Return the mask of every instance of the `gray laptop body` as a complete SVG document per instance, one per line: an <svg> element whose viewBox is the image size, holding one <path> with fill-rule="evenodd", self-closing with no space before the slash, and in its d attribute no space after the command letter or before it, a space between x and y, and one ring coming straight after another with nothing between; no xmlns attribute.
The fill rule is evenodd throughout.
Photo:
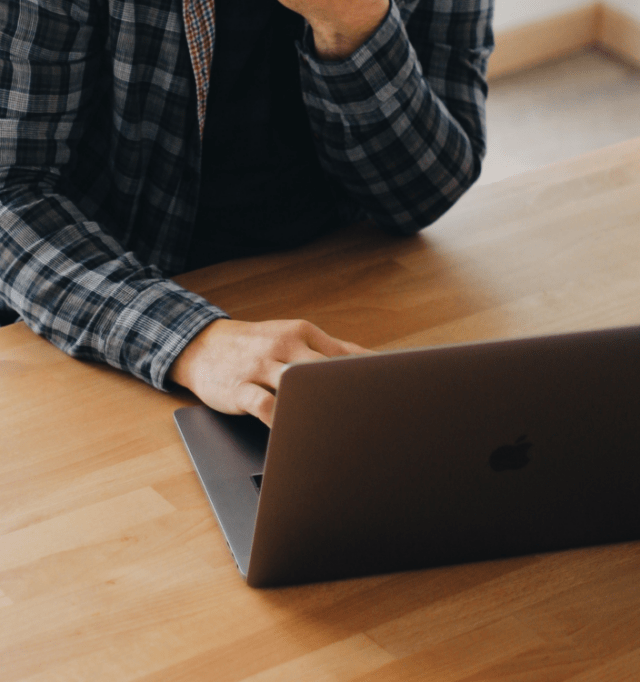
<svg viewBox="0 0 640 682"><path fill-rule="evenodd" d="M318 581L637 539L640 534L640 327L402 351L289 366L283 373L271 432L254 418L222 415L203 406L178 409L174 418L240 570L251 586L271 586Z"/></svg>

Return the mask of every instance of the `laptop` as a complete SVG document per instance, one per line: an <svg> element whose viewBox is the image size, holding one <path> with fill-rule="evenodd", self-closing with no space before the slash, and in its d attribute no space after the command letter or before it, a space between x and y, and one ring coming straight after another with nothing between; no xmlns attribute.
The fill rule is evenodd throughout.
<svg viewBox="0 0 640 682"><path fill-rule="evenodd" d="M299 584L640 539L640 327L623 328L388 352L370 356L348 356L314 363L289 365L282 374L271 431L253 417L223 415L201 405L176 410L175 421L242 576L254 587Z"/></svg>

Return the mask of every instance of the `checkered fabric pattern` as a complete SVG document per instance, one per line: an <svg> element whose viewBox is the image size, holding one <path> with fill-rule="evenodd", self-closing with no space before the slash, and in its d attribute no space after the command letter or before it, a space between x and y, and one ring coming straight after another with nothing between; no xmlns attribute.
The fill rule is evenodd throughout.
<svg viewBox="0 0 640 682"><path fill-rule="evenodd" d="M15 309L32 329L75 357L101 361L128 371L161 389L169 366L192 337L224 311L166 279L184 268L197 204L209 71L215 43L215 10L210 0L138 0L15 0L0 2L0 310ZM377 32L345 62L328 63L315 59L310 29L299 47L302 88L321 163L366 213L389 231L411 234L439 218L477 178L485 148L486 63L492 46L492 0L392 0L390 12Z"/></svg>
<svg viewBox="0 0 640 682"><path fill-rule="evenodd" d="M193 67L197 100L197 112L200 134L203 135L205 122L208 91L215 38L215 0L184 0L183 13L186 36Z"/></svg>

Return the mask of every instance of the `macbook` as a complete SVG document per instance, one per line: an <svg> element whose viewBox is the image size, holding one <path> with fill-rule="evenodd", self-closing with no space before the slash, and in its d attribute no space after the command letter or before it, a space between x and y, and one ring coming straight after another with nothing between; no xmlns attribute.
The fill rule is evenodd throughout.
<svg viewBox="0 0 640 682"><path fill-rule="evenodd" d="M640 537L640 328L635 327L436 347L339 358L288 366L282 374L271 431L253 417L223 415L203 406L181 408L174 414L178 428L239 569L250 586L262 587L314 582L630 540Z"/></svg>

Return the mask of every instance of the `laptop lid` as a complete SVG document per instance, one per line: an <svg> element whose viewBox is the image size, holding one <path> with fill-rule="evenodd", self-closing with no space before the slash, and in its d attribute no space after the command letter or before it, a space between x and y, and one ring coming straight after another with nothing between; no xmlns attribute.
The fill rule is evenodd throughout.
<svg viewBox="0 0 640 682"><path fill-rule="evenodd" d="M263 586L310 582L640 538L640 328L629 328L403 351L289 366L282 375L271 434L253 418L224 416L202 407L178 409L176 421L240 569L251 586ZM266 439L269 443L260 495L257 489Z"/></svg>

